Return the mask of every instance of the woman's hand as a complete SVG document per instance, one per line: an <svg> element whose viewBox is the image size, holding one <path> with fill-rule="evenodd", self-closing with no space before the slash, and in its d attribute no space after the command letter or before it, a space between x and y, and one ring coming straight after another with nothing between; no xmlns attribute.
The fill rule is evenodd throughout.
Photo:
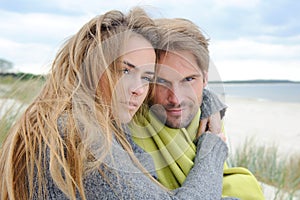
<svg viewBox="0 0 300 200"><path fill-rule="evenodd" d="M225 143L226 141L226 137L222 131L222 122L220 112L216 112L207 118L200 120L200 123L197 135L196 134L197 139L202 133L207 132L214 134L215 134L221 138Z"/></svg>

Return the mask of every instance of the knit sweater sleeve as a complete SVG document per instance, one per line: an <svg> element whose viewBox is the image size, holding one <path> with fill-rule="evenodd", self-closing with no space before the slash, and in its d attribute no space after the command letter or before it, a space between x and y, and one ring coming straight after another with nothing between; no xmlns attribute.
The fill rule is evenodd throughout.
<svg viewBox="0 0 300 200"><path fill-rule="evenodd" d="M143 173L133 164L125 151L115 142L111 153L112 156L105 161L107 167L101 169L104 174L104 176L97 171L88 175L85 181L85 184L87 199L140 199L138 200L155 199L163 200L172 199L177 200L182 199L186 200L201 199L221 199L224 160L226 159L228 150L226 145L218 136L211 134L203 134L198 141L197 150L197 155L195 159L195 164L182 187L172 191L168 191L152 181L152 180ZM233 200L237 198L225 198Z"/></svg>
<svg viewBox="0 0 300 200"><path fill-rule="evenodd" d="M215 135L211 134L203 134L198 141L197 157L195 159L195 164L182 187L172 191L168 191L152 181L152 180L140 171L130 160L125 151L124 152L116 142L113 146L112 157L104 162L107 164L107 168L102 168L105 177L101 176L99 172L92 173L87 178L85 184L87 199L140 199L138 200L155 199L163 200L170 199L182 199L186 200L201 199L221 199L223 172L223 163L226 158L228 150L226 144ZM231 200L236 198L227 198Z"/></svg>
<svg viewBox="0 0 300 200"><path fill-rule="evenodd" d="M105 160L104 164L100 168L101 173L97 170L93 171L86 176L84 180L84 184L86 199L92 200L95 199L137 199L141 200L152 199L166 200L169 199L183 199L187 200L198 199L221 199L223 166L224 161L227 155L227 149L226 144L213 134L203 134L198 141L197 150L197 155L195 159L195 164L182 187L172 191L168 191L160 186L139 170L128 155L116 141L114 141L110 155ZM46 173L48 182L47 191L47 199L68 199L52 180L50 173ZM81 199L78 195L76 199ZM235 198L227 198L231 199Z"/></svg>
<svg viewBox="0 0 300 200"><path fill-rule="evenodd" d="M206 89L204 89L203 92L203 98L202 103L200 108L201 110L201 119L207 118L208 117L213 114L217 112L220 112L221 116L221 118L223 118L225 114L227 106L223 103L215 93L210 90Z"/></svg>
<svg viewBox="0 0 300 200"><path fill-rule="evenodd" d="M230 197L221 198L222 192L223 166L223 165L228 153L228 149L226 144L217 136L215 134L203 133L197 141L197 154L194 162L194 166L191 170L185 181L181 187L177 189L176 194L178 198L184 198L188 193L188 196L184 199L198 199L205 200L218 199L235 200L239 198Z"/></svg>

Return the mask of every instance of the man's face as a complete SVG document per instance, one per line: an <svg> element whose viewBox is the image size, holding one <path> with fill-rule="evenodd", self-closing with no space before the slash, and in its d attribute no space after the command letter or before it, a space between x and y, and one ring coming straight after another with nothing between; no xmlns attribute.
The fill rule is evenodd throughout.
<svg viewBox="0 0 300 200"><path fill-rule="evenodd" d="M188 126L196 114L202 102L202 97L203 89L207 83L207 73L204 74L197 65L196 59L193 54L187 51L179 51L175 52L169 52L162 54L158 64L157 84L154 88L154 96L151 109L160 120L168 126L172 128L179 128Z"/></svg>

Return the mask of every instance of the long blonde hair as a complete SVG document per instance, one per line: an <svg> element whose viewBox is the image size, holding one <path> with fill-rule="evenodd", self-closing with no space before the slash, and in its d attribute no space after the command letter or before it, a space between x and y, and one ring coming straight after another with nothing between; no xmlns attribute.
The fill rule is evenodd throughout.
<svg viewBox="0 0 300 200"><path fill-rule="evenodd" d="M113 134L127 152L132 152L131 148L120 128L119 123L112 120L111 111L111 103L104 99L104 94L111 94L115 81L118 77L118 71L121 49L127 39L133 34L138 34L149 40L154 47L159 39L154 23L141 8L133 8L127 16L119 11L110 11L94 18L82 27L79 32L69 39L58 53L53 63L51 72L41 92L10 131L2 146L0 154L0 199L31 199L37 187L40 198L44 198L47 190L45 176L46 167L50 166L49 170L55 184L71 199L75 199L77 191L84 200L85 194L83 184L84 174L98 166L103 160L111 146ZM109 85L101 86L101 75L106 76ZM96 152L92 155L90 149L89 148L97 145ZM94 143L96 137L100 138L101 144Z"/></svg>

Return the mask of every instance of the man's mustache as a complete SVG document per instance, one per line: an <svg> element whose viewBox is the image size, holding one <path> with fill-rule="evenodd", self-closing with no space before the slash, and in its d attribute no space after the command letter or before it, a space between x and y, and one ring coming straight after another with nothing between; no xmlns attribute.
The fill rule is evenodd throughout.
<svg viewBox="0 0 300 200"><path fill-rule="evenodd" d="M174 104L170 103L165 105L162 105L163 108L167 110L169 109L178 108L182 108L187 107L190 105L186 102L182 102L179 104Z"/></svg>

